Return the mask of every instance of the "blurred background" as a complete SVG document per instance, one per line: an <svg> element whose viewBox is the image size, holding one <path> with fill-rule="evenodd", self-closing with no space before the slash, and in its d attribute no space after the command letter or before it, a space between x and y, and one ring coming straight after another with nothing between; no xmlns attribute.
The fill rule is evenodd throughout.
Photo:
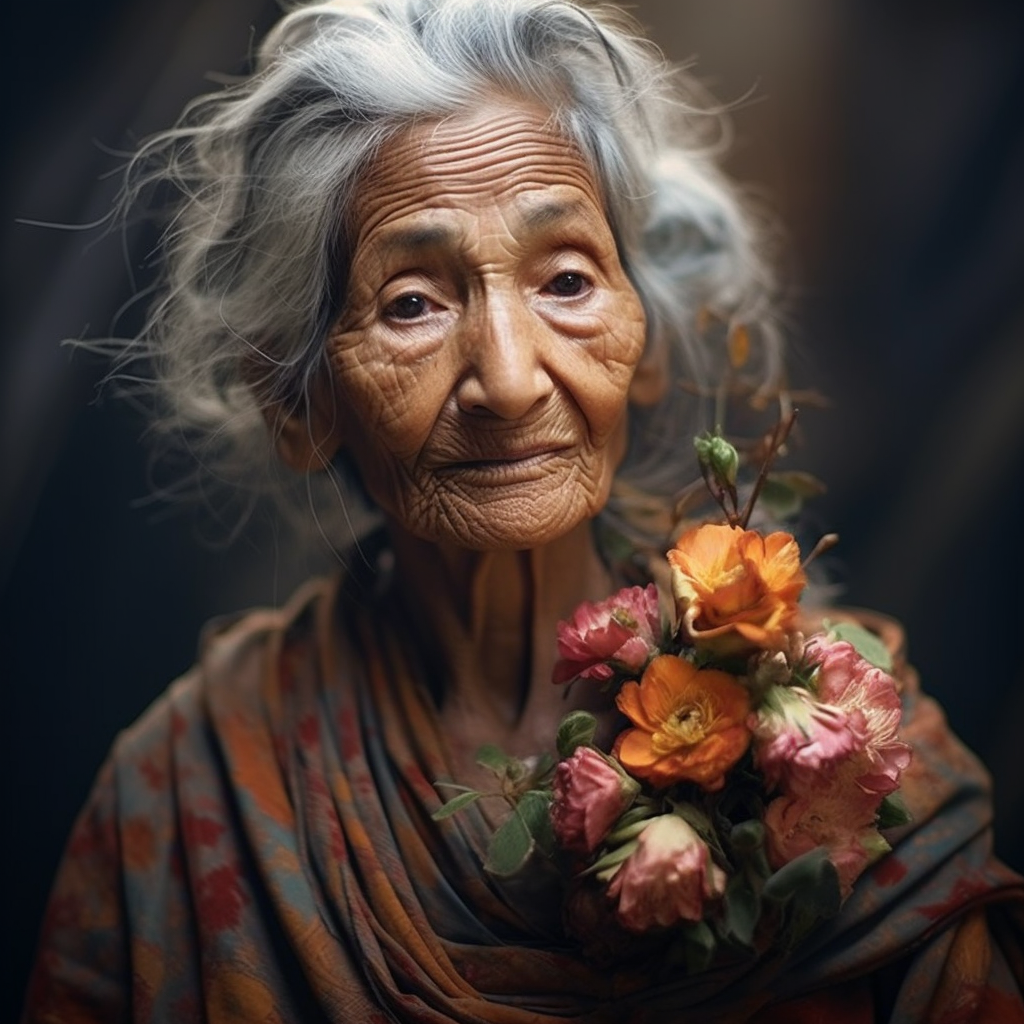
<svg viewBox="0 0 1024 1024"><path fill-rule="evenodd" d="M872 607L902 619L926 687L942 701L962 738L987 762L995 778L997 850L1018 869L1024 867L1024 550L1019 535L1024 499L1024 4L983 0L645 0L631 9L673 61L690 61L717 99L734 106L729 169L781 223L793 382L825 392L831 408L803 416L804 446L792 461L830 484L812 515L843 540L830 564L844 603ZM86 226L108 215L125 153L144 135L169 125L191 95L214 88L209 74L244 72L251 47L279 14L271 0L55 0L20 7L8 54L8 124L0 201L4 295L0 363L0 649L5 667L4 772L9 881L4 894L8 968L0 1019L15 1017L48 887L73 818L114 735L193 661L199 626L214 614L281 599L316 567L260 516L230 545L230 526L202 510L171 509L151 500L142 417L126 403L96 398L103 361L59 346L60 339L133 333L141 324L141 304L130 299L151 279L153 228L59 230L28 222Z"/></svg>

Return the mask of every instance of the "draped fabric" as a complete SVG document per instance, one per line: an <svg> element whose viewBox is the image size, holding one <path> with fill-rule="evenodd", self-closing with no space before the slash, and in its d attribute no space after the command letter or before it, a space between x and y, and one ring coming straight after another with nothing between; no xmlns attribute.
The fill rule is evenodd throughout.
<svg viewBox="0 0 1024 1024"><path fill-rule="evenodd" d="M438 823L429 817L446 796L433 783L452 778L431 691L392 599L327 581L310 584L281 612L255 612L210 631L197 666L118 739L73 832L47 914L24 1019L31 1022L465 1022L758 1022L1024 1022L1019 993L1024 966L1024 888L1020 879L989 856L989 787L983 768L951 735L937 706L919 692L912 672L904 667L905 733L916 751L902 789L915 821L892 837L895 850L862 878L840 914L791 953L739 959L694 976L664 959L617 971L590 966L560 934L549 879L542 869L501 884L481 869L489 828L477 805Z"/></svg>

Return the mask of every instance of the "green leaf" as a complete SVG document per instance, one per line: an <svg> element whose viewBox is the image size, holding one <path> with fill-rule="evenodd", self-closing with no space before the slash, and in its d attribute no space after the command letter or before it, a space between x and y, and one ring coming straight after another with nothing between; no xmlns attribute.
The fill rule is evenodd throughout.
<svg viewBox="0 0 1024 1024"><path fill-rule="evenodd" d="M799 904L802 910L812 911L819 918L832 917L839 909L841 896L837 872L824 847L819 846L788 863L768 878L762 890L763 898L782 904L792 901Z"/></svg>
<svg viewBox="0 0 1024 1024"><path fill-rule="evenodd" d="M729 835L730 844L738 856L745 857L755 852L763 846L765 832L763 824L759 821L749 820L735 825Z"/></svg>
<svg viewBox="0 0 1024 1024"><path fill-rule="evenodd" d="M855 649L859 655L870 663L886 672L891 672L893 665L891 656L883 641L876 635L857 623L851 622L842 622L827 625L830 636L837 640L849 642Z"/></svg>
<svg viewBox="0 0 1024 1024"><path fill-rule="evenodd" d="M715 954L717 943L713 931L705 921L688 925L683 929L682 938L684 945L684 954L686 967L688 974L695 974L704 971L710 964Z"/></svg>
<svg viewBox="0 0 1024 1024"><path fill-rule="evenodd" d="M539 782L545 779L552 771L555 766L555 759L550 753L545 752L538 756L531 773L532 780Z"/></svg>
<svg viewBox="0 0 1024 1024"><path fill-rule="evenodd" d="M470 790L459 794L449 800L431 815L433 820L438 821L448 818L479 799L483 794L477 791Z"/></svg>
<svg viewBox="0 0 1024 1024"><path fill-rule="evenodd" d="M700 837L721 860L727 859L717 831L710 816L693 804L685 801L670 801L673 813L680 817L697 832Z"/></svg>
<svg viewBox="0 0 1024 1024"><path fill-rule="evenodd" d="M894 792L885 797L878 808L877 828L882 829L893 828L909 824L913 819L900 793Z"/></svg>
<svg viewBox="0 0 1024 1024"><path fill-rule="evenodd" d="M705 841L715 835L713 826L710 817L704 812L691 803L684 801L673 802L673 812L680 817L696 831Z"/></svg>
<svg viewBox="0 0 1024 1024"><path fill-rule="evenodd" d="M509 876L518 871L528 859L534 847L534 843L523 817L517 809L492 835L489 845L487 857L484 867L490 873L501 876Z"/></svg>
<svg viewBox="0 0 1024 1024"><path fill-rule="evenodd" d="M476 763L499 775L505 771L510 759L500 748L493 744L487 743L478 749L476 755Z"/></svg>
<svg viewBox="0 0 1024 1024"><path fill-rule="evenodd" d="M647 820L657 815L658 810L647 803L641 803L632 807L625 812L618 818L613 827L613 831L630 828L636 824Z"/></svg>
<svg viewBox="0 0 1024 1024"><path fill-rule="evenodd" d="M604 881L608 881L616 868L626 860L637 848L637 840L631 840L603 854L600 858L587 868L580 872L580 877L593 874ZM602 873L611 871L609 877L604 878Z"/></svg>
<svg viewBox="0 0 1024 1024"><path fill-rule="evenodd" d="M748 947L752 945L754 933L761 914L761 901L759 895L746 879L737 875L731 879L726 889L723 904L726 933L743 945Z"/></svg>
<svg viewBox="0 0 1024 1024"><path fill-rule="evenodd" d="M823 494L826 489L822 482L808 473L796 471L785 471L768 473L758 499L774 518L781 519L789 518L799 513L805 500Z"/></svg>
<svg viewBox="0 0 1024 1024"><path fill-rule="evenodd" d="M638 838L648 826L649 818L634 820L631 824L623 825L621 817L616 823L604 841L606 846L613 847Z"/></svg>
<svg viewBox="0 0 1024 1024"><path fill-rule="evenodd" d="M728 848L732 859L740 870L740 874L749 881L756 881L758 885L772 873L764 847L764 828L760 821L747 820L732 827L728 834Z"/></svg>
<svg viewBox="0 0 1024 1024"><path fill-rule="evenodd" d="M826 485L819 479L807 472L790 470L769 473L767 479L770 483L785 487L801 498L814 498L826 493Z"/></svg>
<svg viewBox="0 0 1024 1024"><path fill-rule="evenodd" d="M820 923L824 920L824 916L816 912L813 907L800 901L795 901L789 910L785 924L780 933L780 939L782 950L787 953L791 951Z"/></svg>
<svg viewBox="0 0 1024 1024"><path fill-rule="evenodd" d="M786 865L768 879L762 891L762 896L785 907L785 923L780 933L781 943L785 950L791 950L820 922L837 914L841 904L841 893L838 874L824 847L817 847Z"/></svg>
<svg viewBox="0 0 1024 1024"><path fill-rule="evenodd" d="M793 667L791 681L791 685L798 686L810 691L812 694L816 692L816 685L815 681L817 672L817 666L802 662Z"/></svg>
<svg viewBox="0 0 1024 1024"><path fill-rule="evenodd" d="M523 795L516 808L516 813L520 814L531 837L540 851L549 856L553 855L555 848L555 837L550 816L550 806L552 795L549 791L531 790Z"/></svg>
<svg viewBox="0 0 1024 1024"><path fill-rule="evenodd" d="M842 901L838 874L833 864L828 860L827 868L822 874L819 885L813 890L800 892L790 904L787 925L785 930L784 943L791 949L820 923L838 913Z"/></svg>
<svg viewBox="0 0 1024 1024"><path fill-rule="evenodd" d="M823 864L828 861L827 849L820 845L786 864L767 879L763 891L764 897L777 903L786 903L802 890L813 887L818 883Z"/></svg>
<svg viewBox="0 0 1024 1024"><path fill-rule="evenodd" d="M597 723L594 715L585 711L574 711L563 718L559 726L556 738L556 744L560 757L564 759L570 757L578 746L592 746L596 731Z"/></svg>
<svg viewBox="0 0 1024 1024"><path fill-rule="evenodd" d="M774 520L784 520L796 516L801 510L803 503L803 498L791 489L769 477L765 482L758 497L758 501Z"/></svg>

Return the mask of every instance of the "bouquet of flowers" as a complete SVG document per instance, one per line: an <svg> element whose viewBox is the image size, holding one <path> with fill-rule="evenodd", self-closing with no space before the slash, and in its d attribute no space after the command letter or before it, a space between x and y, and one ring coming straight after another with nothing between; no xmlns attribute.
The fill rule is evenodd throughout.
<svg viewBox="0 0 1024 1024"><path fill-rule="evenodd" d="M798 630L798 600L807 580L796 540L786 531L763 533L746 528L757 487L741 513L735 491L736 452L719 436L697 440L704 478L725 512L726 523L701 523L683 532L667 555L674 609L664 616L655 585L629 587L598 603L585 602L559 628L555 684L609 687L627 724L606 751L595 745L596 717L582 710L565 716L557 732L558 758L515 759L490 746L480 750L480 762L493 770L513 811L492 839L487 868L498 874L514 874L539 854L551 857L565 878L565 926L594 957L615 957L638 943L670 940L678 945L690 970L700 970L722 949L790 948L818 923L835 914L865 868L890 849L881 831L908 821L897 790L912 751L899 737L901 705L888 654L875 636L854 623L828 624L810 637ZM443 819L485 794L465 789L434 814Z"/></svg>

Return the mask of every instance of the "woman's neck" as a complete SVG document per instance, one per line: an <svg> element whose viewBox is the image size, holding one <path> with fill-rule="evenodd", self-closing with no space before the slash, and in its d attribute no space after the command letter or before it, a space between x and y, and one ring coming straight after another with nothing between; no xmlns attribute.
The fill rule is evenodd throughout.
<svg viewBox="0 0 1024 1024"><path fill-rule="evenodd" d="M413 623L418 623L421 644L433 668L444 681L444 691L437 694L442 720L475 749L483 742L499 742L510 753L531 753L549 747L559 719L567 709L563 691L550 682L556 656L556 622L569 617L582 599L597 600L611 593L611 580L595 549L588 521L553 543L530 551L477 552L448 548L421 541L398 529L393 531L398 594Z"/></svg>

